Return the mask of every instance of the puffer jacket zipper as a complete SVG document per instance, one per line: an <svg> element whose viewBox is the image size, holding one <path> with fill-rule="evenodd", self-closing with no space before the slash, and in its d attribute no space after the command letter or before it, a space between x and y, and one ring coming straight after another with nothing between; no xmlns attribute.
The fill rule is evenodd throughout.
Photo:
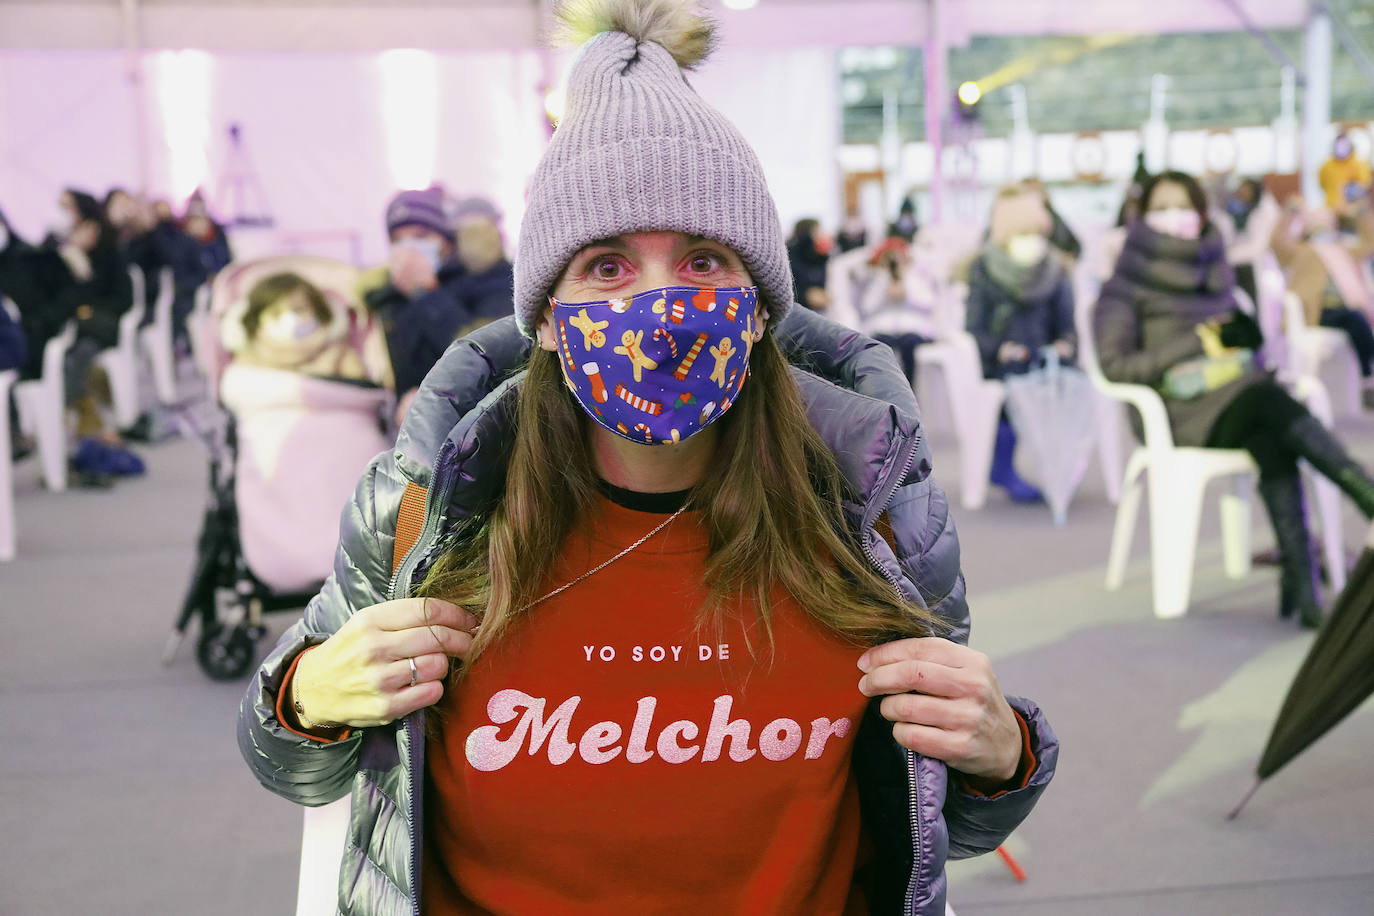
<svg viewBox="0 0 1374 916"><path fill-rule="evenodd" d="M436 507L444 505L447 499L450 481L442 475L455 448L451 441L446 440L435 460L433 485L428 492L421 531L414 544L409 548L394 572L388 590L388 598L393 601L406 596L399 591L400 583L405 582L408 595L410 580L421 558L425 556L436 537L442 514ZM423 737L417 713L405 717L404 724L409 741L408 773L410 780L408 823L410 846L411 899L413 916L420 916L421 887L420 818L419 800L423 787L421 768L424 750Z"/></svg>
<svg viewBox="0 0 1374 916"><path fill-rule="evenodd" d="M906 760L906 774L908 783L909 823L912 846L912 866L905 897L904 914L910 914L913 910L920 870L922 851L922 841L919 820L920 801L919 794L919 782L916 771L917 755L909 749L904 749ZM913 465L922 437L918 435L913 438L903 462L901 471L892 480L883 500L873 500L869 506L881 506L876 513L866 509L862 532L862 548L871 565L900 591L897 577L891 574L880 564L871 547L871 539L868 535L873 529L879 516L888 509L897 491Z"/></svg>

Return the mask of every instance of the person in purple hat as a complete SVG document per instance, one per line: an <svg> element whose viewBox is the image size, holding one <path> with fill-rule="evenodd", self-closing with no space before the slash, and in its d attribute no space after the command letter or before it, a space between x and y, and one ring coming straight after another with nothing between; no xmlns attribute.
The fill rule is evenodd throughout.
<svg viewBox="0 0 1374 916"><path fill-rule="evenodd" d="M441 187L433 186L424 190L406 190L395 195L386 208L385 219L391 249L386 269L374 273L371 282L365 279L362 297L369 309L380 318L384 329L399 397L415 390L465 322L462 300L465 269L456 257L455 229L446 197Z"/></svg>

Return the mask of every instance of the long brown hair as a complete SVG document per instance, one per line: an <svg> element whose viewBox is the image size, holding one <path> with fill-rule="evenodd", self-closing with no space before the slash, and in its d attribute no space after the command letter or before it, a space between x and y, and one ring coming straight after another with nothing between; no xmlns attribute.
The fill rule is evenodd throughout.
<svg viewBox="0 0 1374 916"><path fill-rule="evenodd" d="M732 409L716 422L722 428L711 471L689 492L688 507L699 510L709 538L704 580L710 591L699 622L720 627L730 608L752 600L762 632L771 649L772 595L779 587L815 620L859 645L889 634L924 636L943 626L930 611L913 605L870 565L843 519L842 504L847 488L831 452L809 422L799 390L771 333L752 349L749 378ZM503 497L484 519L469 523L474 530L461 532L455 547L436 560L417 593L442 598L466 608L482 621L468 662L493 645L516 618L543 594L554 559L577 522L593 512L598 490L585 416L566 388L556 353L534 348L519 396L516 435Z"/></svg>

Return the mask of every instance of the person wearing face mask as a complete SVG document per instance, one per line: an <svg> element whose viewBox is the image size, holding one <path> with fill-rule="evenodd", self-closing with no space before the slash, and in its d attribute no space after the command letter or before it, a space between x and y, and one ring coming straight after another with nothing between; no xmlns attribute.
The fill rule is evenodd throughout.
<svg viewBox="0 0 1374 916"><path fill-rule="evenodd" d="M1354 145L1347 133L1341 132L1335 139L1332 146L1332 155L1321 167L1318 174L1318 181L1324 193L1327 208L1335 213L1343 215L1351 205L1368 194L1371 184L1371 169L1369 163L1355 153Z"/></svg>
<svg viewBox="0 0 1374 916"><path fill-rule="evenodd" d="M1057 743L1034 703L1004 697L987 660L963 645L968 623L955 541L908 384L886 347L795 305L783 232L756 154L683 76L710 48L710 22L685 2L613 0L567 7L567 25L584 43L569 74L566 110L532 179L516 259L515 314L458 341L428 376L393 449L375 459L345 514L335 576L263 663L241 705L239 748L263 785L302 804L320 804L352 792L351 824L370 841L346 848L337 906L341 914L715 912L944 914L946 857L990 852L1029 811L1053 772Z"/></svg>
<svg viewBox="0 0 1374 916"><path fill-rule="evenodd" d="M1052 250L1048 238L1053 222L1044 205L1043 193L1034 187L1016 186L1002 190L993 206L987 243L969 267L966 325L979 346L985 378L996 379L1026 372L1039 363L1044 349L1053 346L1060 360L1070 364L1076 356L1072 283L1066 270ZM1017 436L1005 415L999 422L990 481L1005 490L1012 502L1031 503L1042 501L1041 492L1018 476L1013 463Z"/></svg>
<svg viewBox="0 0 1374 916"><path fill-rule="evenodd" d="M502 216L499 210L487 199L479 196L470 196L457 201L452 209L455 229L456 255L465 272L461 288L462 317L457 336L488 322L509 315L512 309L514 279L512 263L507 259L500 225Z"/></svg>
<svg viewBox="0 0 1374 916"><path fill-rule="evenodd" d="M245 342L235 357L246 364L316 376L361 381L367 378L366 370L350 340L348 322L344 316L336 316L322 291L294 272L270 275L257 282L250 291L242 320Z"/></svg>
<svg viewBox="0 0 1374 916"><path fill-rule="evenodd" d="M1300 457L1338 485L1367 518L1374 517L1374 481L1324 426L1282 388L1253 358L1263 341L1255 320L1236 308L1233 276L1219 231L1205 218L1206 202L1196 179L1176 171L1154 176L1142 191L1143 217L1131 225L1113 276L1103 287L1092 318L1101 371L1111 381L1148 385L1162 394L1176 446L1242 448L1250 452L1259 469L1259 490L1272 523L1280 556L1280 615L1297 614L1305 627L1319 627L1322 615L1297 463Z"/></svg>
<svg viewBox="0 0 1374 916"><path fill-rule="evenodd" d="M1359 262L1372 254L1370 242L1374 235L1374 217L1366 201L1351 211L1361 233L1358 241L1349 241L1338 232L1336 215L1323 208L1304 210L1296 198L1285 217L1271 233L1271 248L1285 273L1287 288L1301 301L1307 325L1340 329L1348 336L1365 379L1374 374L1374 332L1361 306L1374 300L1374 295Z"/></svg>
<svg viewBox="0 0 1374 916"><path fill-rule="evenodd" d="M385 336L395 378L396 392L402 398L414 391L462 327L469 323L464 297L464 282L467 272L456 255L456 233L451 205L442 189L436 186L424 190L402 191L391 200L386 209L386 224L391 246L387 268L369 271L360 282L360 294L370 311L380 319Z"/></svg>

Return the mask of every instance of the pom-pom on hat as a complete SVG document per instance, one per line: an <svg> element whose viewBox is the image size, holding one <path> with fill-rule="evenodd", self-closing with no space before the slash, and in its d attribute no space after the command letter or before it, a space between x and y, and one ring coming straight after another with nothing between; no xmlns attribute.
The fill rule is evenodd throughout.
<svg viewBox="0 0 1374 916"><path fill-rule="evenodd" d="M672 230L713 239L739 253L775 322L780 321L792 303L792 282L782 228L757 157L734 125L697 95L682 72L699 65L713 47L714 25L694 3L681 0L577 0L561 4L559 15L565 37L583 43L568 79L566 111L532 179L515 262L515 311L522 332L532 336L557 279L576 252L592 242L630 232Z"/></svg>

